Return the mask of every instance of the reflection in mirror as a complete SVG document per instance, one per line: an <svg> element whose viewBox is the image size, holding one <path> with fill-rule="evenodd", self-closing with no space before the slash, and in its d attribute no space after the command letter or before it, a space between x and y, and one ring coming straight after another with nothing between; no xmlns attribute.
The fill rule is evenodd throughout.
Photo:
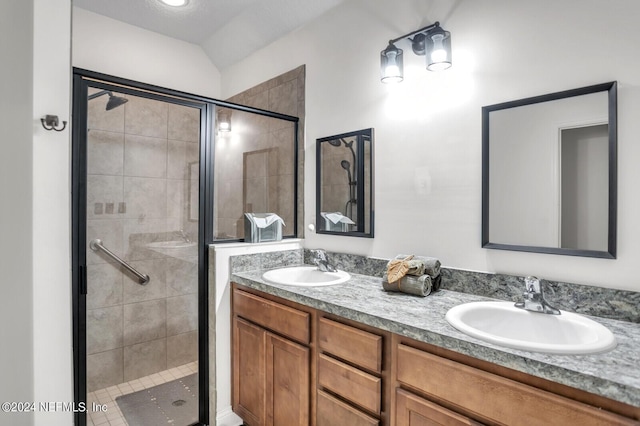
<svg viewBox="0 0 640 426"><path fill-rule="evenodd" d="M482 247L491 248L609 258L615 258L616 232L616 83L614 82L483 107L483 218Z"/></svg>
<svg viewBox="0 0 640 426"><path fill-rule="evenodd" d="M317 232L322 233L366 237L373 238L373 185L372 181L373 165L373 128L317 139L316 160L316 203L317 207L316 222Z"/></svg>

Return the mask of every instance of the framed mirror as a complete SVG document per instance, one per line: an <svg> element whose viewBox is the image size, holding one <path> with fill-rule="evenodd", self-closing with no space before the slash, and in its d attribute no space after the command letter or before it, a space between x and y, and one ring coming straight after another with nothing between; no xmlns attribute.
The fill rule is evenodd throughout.
<svg viewBox="0 0 640 426"><path fill-rule="evenodd" d="M596 85L482 107L482 247L486 248L605 258L616 258L617 151L617 82Z"/></svg>
<svg viewBox="0 0 640 426"><path fill-rule="evenodd" d="M373 128L361 130L317 139L316 152L316 233L373 238L374 234L373 175Z"/></svg>

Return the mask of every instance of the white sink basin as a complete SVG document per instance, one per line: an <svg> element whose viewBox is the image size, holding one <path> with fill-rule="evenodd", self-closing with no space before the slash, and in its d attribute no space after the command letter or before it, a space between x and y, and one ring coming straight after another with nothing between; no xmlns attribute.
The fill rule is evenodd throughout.
<svg viewBox="0 0 640 426"><path fill-rule="evenodd" d="M276 269L265 272L262 277L266 281L270 283L295 286L328 286L343 283L350 279L350 275L346 271L328 272L319 271L317 267L313 266L297 266L292 267Z"/></svg>
<svg viewBox="0 0 640 426"><path fill-rule="evenodd" d="M558 354L587 354L603 352L613 349L617 343L615 337L610 330L598 323L580 315L562 311L560 315L543 314L514 307L513 302L473 302L455 306L447 312L446 319L452 326L464 333L485 341L510 348L539 352Z"/></svg>
<svg viewBox="0 0 640 426"><path fill-rule="evenodd" d="M197 246L195 242L186 242L182 240L178 241L165 241L149 243L148 247L152 248L169 249L188 248Z"/></svg>

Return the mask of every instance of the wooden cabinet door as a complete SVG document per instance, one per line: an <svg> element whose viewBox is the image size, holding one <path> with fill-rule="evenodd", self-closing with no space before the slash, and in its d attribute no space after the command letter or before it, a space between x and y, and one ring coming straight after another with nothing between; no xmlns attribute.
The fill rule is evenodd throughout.
<svg viewBox="0 0 640 426"><path fill-rule="evenodd" d="M267 404L266 399L266 372L265 368L266 352L266 331L234 316L233 322L233 409L249 426L260 426L265 425Z"/></svg>
<svg viewBox="0 0 640 426"><path fill-rule="evenodd" d="M266 368L267 396L267 426L299 425L309 425L310 389L310 358L309 349L305 347L267 332Z"/></svg>
<svg viewBox="0 0 640 426"><path fill-rule="evenodd" d="M457 426L468 425L479 426L480 424L470 419L424 399L398 388L396 391L396 426L431 426L436 425Z"/></svg>

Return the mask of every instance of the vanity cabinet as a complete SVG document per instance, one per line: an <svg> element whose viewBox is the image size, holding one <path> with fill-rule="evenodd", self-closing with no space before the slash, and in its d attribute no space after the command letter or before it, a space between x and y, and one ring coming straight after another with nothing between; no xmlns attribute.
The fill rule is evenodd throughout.
<svg viewBox="0 0 640 426"><path fill-rule="evenodd" d="M596 426L619 425L640 425L640 408L632 406L524 373L320 311L233 283L232 302L233 351L232 358L233 380L233 410L250 426L274 425L351 426L412 426L437 424L456 425L530 425L534 424Z"/></svg>
<svg viewBox="0 0 640 426"><path fill-rule="evenodd" d="M403 343L396 343L394 353L396 364L396 426L430 424L426 419L439 422L446 418L449 424L460 425L495 424L528 426L532 424L593 426L638 425L638 422L598 408L522 382L418 349ZM473 363L472 358L459 356Z"/></svg>
<svg viewBox="0 0 640 426"><path fill-rule="evenodd" d="M383 412L383 332L374 333L322 316L318 319L318 349L317 366L318 388L318 403L317 426L329 426L342 424L357 425L380 425Z"/></svg>
<svg viewBox="0 0 640 426"><path fill-rule="evenodd" d="M232 403L233 409L249 426L276 425L309 425L310 416L310 318L309 314L240 290L233 290L233 399Z"/></svg>

